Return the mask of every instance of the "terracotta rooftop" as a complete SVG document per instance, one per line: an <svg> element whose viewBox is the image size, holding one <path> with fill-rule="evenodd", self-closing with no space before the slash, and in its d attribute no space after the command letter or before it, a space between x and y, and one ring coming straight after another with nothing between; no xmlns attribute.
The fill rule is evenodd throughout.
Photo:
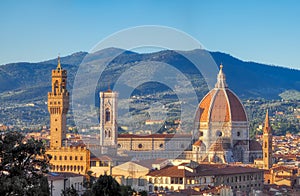
<svg viewBox="0 0 300 196"><path fill-rule="evenodd" d="M192 145L197 146L201 146L203 142L200 140L198 140Z"/></svg>
<svg viewBox="0 0 300 196"><path fill-rule="evenodd" d="M151 134L147 135L137 134L120 134L119 133L118 138L191 138L191 134Z"/></svg>
<svg viewBox="0 0 300 196"><path fill-rule="evenodd" d="M231 90L227 89L213 89L203 98L199 105L198 109L200 113L200 122L207 122L209 121L214 122L218 122L241 121L247 121L247 118L244 107L238 98Z"/></svg>
<svg viewBox="0 0 300 196"><path fill-rule="evenodd" d="M167 166L163 168L164 169L150 171L147 175L150 176L154 176L152 177L159 176L176 177L183 177L192 176L196 176L197 174L184 169L178 169L178 166Z"/></svg>
<svg viewBox="0 0 300 196"><path fill-rule="evenodd" d="M199 119L200 122L220 122L241 121L247 121L247 118L245 110L241 102L237 96L228 88L225 80L225 76L221 67L218 77L218 81L215 88L210 91L202 100L199 105L198 109Z"/></svg>
<svg viewBox="0 0 300 196"><path fill-rule="evenodd" d="M264 171L256 168L249 167L235 166L220 164L201 164L196 168L195 172L192 172L185 169L179 169L178 166L168 166L159 170L150 171L150 172L146 175L155 177L156 176L180 177L199 176L209 176L230 175L240 174L247 173L262 172Z"/></svg>

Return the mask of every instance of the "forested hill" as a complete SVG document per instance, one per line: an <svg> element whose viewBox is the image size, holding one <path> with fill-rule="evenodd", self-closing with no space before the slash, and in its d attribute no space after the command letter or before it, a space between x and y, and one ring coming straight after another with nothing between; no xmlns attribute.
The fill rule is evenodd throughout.
<svg viewBox="0 0 300 196"><path fill-rule="evenodd" d="M218 65L223 64L229 88L233 90L240 98L245 99L253 98L280 99L280 94L289 90L300 91L300 71L277 66L273 66L252 62L246 62L233 57L231 55L219 52L209 52ZM50 89L51 82L51 70L55 68L57 64L57 59L50 60L38 63L27 63L23 62L8 64L0 66L0 100L10 101L29 102L37 100L46 100L47 93ZM107 73L113 78L108 79L113 83L114 71L122 69L122 67L130 67L136 62L148 61L154 59L158 61L170 63L171 62L173 66L181 68L183 70L191 70L191 72L186 71L187 74L193 74L190 62L176 52L167 50L148 54L142 54L126 51L114 60L114 69L109 69ZM61 58L61 62L64 69L68 71L68 86L71 92L74 77L79 66L83 58L88 54L85 52L80 52ZM110 55L113 50L119 50L121 49L110 48L102 51L103 58ZM197 51L188 51L194 55L197 55ZM156 88L155 85L146 88ZM105 86L98 88L107 88L106 83ZM201 94L207 93L203 91Z"/></svg>

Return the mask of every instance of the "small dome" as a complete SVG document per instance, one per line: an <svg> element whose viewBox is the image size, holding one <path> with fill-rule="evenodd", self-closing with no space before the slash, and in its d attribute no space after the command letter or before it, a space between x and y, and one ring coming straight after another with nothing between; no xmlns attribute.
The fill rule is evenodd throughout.
<svg viewBox="0 0 300 196"><path fill-rule="evenodd" d="M222 70L222 66L220 66L220 71L218 75L218 80L214 89L211 90L202 100L199 105L198 111L199 117L199 122L222 122L243 121L247 121L247 116L244 108L241 102L237 96L227 87L225 75Z"/></svg>

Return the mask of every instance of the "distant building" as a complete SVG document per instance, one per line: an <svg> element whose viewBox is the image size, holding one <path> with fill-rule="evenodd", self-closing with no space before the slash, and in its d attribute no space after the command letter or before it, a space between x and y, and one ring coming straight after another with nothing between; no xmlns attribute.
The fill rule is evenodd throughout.
<svg viewBox="0 0 300 196"><path fill-rule="evenodd" d="M62 191L72 187L76 190L79 195L81 195L83 194L85 190L84 183L84 176L79 174L69 173L64 172L56 173L51 172L47 174L48 181L50 192L50 196L58 196L62 194Z"/></svg>
<svg viewBox="0 0 300 196"><path fill-rule="evenodd" d="M220 186L222 185L229 186L234 193L241 192L245 194L249 194L251 190L263 190L263 170L258 169L249 167L235 166L220 164L198 164L195 162L186 160L182 162L177 161L177 165L175 160L174 164L170 164L163 168L155 170L150 171L147 175L148 185L148 192L173 191L177 191L187 189L197 189L204 190L210 187Z"/></svg>
<svg viewBox="0 0 300 196"><path fill-rule="evenodd" d="M60 58L58 58L58 64L56 69L52 71L52 91L48 93L48 108L50 115L50 146L47 150L46 153L51 155L53 157L50 161L51 166L51 170L57 172L71 172L81 174L86 174L90 167L90 152L84 145L74 146L69 146L65 144L66 138L66 115L68 111L69 107L69 93L67 89L67 71L62 68L60 62Z"/></svg>
<svg viewBox="0 0 300 196"><path fill-rule="evenodd" d="M199 105L195 121L199 131L199 139L193 145L193 160L203 162L215 162L219 163L240 162L246 163L253 162L254 157L261 157L262 155L261 147L253 149L250 147L261 145L249 139L249 122L244 107L239 99L228 87L225 75L223 72L223 66L221 65L217 78L217 82L214 89L211 90L202 100Z"/></svg>

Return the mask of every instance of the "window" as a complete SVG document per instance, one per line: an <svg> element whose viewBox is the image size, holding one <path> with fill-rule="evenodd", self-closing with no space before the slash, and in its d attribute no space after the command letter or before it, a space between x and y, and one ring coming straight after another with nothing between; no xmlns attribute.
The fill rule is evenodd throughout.
<svg viewBox="0 0 300 196"><path fill-rule="evenodd" d="M142 148L143 146L144 145L140 144L139 143L138 148Z"/></svg>
<svg viewBox="0 0 300 196"><path fill-rule="evenodd" d="M133 182L133 181L131 177L127 177L126 181L126 185L129 186L131 186Z"/></svg>
<svg viewBox="0 0 300 196"><path fill-rule="evenodd" d="M70 156L69 159L72 160L72 156Z"/></svg>
<svg viewBox="0 0 300 196"><path fill-rule="evenodd" d="M65 155L64 160L67 160L67 156L66 157Z"/></svg>
<svg viewBox="0 0 300 196"><path fill-rule="evenodd" d="M77 156L75 156L75 160L77 160Z"/></svg>
<svg viewBox="0 0 300 196"><path fill-rule="evenodd" d="M158 146L161 148L163 148L163 144L162 143Z"/></svg>
<svg viewBox="0 0 300 196"><path fill-rule="evenodd" d="M90 164L91 167L95 167L96 165L96 161L91 161Z"/></svg>
<svg viewBox="0 0 300 196"><path fill-rule="evenodd" d="M145 185L144 180L141 176L138 180L138 186L144 186Z"/></svg>
<svg viewBox="0 0 300 196"><path fill-rule="evenodd" d="M54 156L54 160L57 160L57 158L58 157Z"/></svg>
<svg viewBox="0 0 300 196"><path fill-rule="evenodd" d="M152 178L149 178L149 183L152 183Z"/></svg>
<svg viewBox="0 0 300 196"><path fill-rule="evenodd" d="M62 156L59 156L59 160L62 160Z"/></svg>
<svg viewBox="0 0 300 196"><path fill-rule="evenodd" d="M237 134L238 137L242 134L238 131Z"/></svg>
<svg viewBox="0 0 300 196"><path fill-rule="evenodd" d="M105 111L105 122L109 122L110 120L110 111L111 110L107 109Z"/></svg>
<svg viewBox="0 0 300 196"><path fill-rule="evenodd" d="M81 162L83 160L83 156L81 156L80 158Z"/></svg>

